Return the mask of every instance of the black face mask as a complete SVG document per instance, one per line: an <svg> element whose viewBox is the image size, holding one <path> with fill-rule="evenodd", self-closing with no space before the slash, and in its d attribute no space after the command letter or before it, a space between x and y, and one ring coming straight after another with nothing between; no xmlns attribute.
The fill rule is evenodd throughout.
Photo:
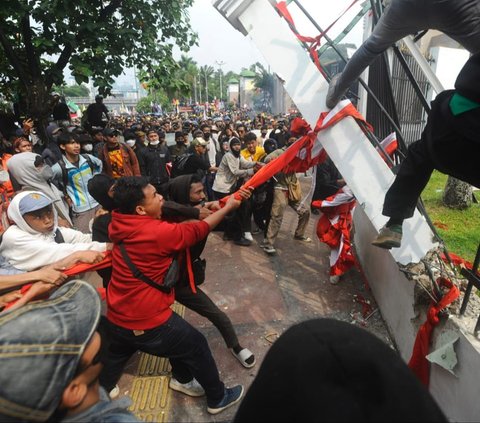
<svg viewBox="0 0 480 423"><path fill-rule="evenodd" d="M263 137L265 137L267 134L267 132L262 132L261 135Z"/></svg>
<svg viewBox="0 0 480 423"><path fill-rule="evenodd" d="M204 139L207 140L209 140L211 135L210 133L205 133L204 135Z"/></svg>

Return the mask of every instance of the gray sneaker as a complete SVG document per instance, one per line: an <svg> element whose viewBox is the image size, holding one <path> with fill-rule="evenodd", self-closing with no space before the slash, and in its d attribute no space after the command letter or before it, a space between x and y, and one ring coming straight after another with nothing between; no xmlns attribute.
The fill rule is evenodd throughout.
<svg viewBox="0 0 480 423"><path fill-rule="evenodd" d="M398 248L401 246L402 234L402 229L401 225L393 225L389 227L385 226L380 229L379 233L376 238L372 241L372 245L385 249Z"/></svg>
<svg viewBox="0 0 480 423"><path fill-rule="evenodd" d="M345 94L346 90L339 92L338 88L338 84L341 74L340 72L339 74L335 75L330 81L326 98L326 106L330 109L334 108L336 105Z"/></svg>
<svg viewBox="0 0 480 423"><path fill-rule="evenodd" d="M190 382L182 384L172 377L169 383L169 387L173 390L183 393L192 397L198 397L202 396L206 393L203 388L194 377Z"/></svg>

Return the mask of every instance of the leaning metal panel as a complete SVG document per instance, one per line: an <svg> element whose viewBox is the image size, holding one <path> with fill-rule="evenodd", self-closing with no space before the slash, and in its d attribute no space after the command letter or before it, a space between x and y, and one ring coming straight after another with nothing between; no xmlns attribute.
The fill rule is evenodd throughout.
<svg viewBox="0 0 480 423"><path fill-rule="evenodd" d="M268 0L237 0L226 4L217 1L213 4L222 3L222 15L226 17L232 25L248 32L248 36L260 50L273 71L285 81L285 88L309 124L314 127L321 112L326 111L325 101L328 85L308 56L286 23L277 13ZM373 225L378 230L385 224L386 218L381 214L384 196L394 177L391 171L367 139L362 131L352 118L346 119L321 133L322 144L353 191L359 203L366 213ZM404 222L404 238L401 249L392 250L392 254L397 262L404 264L419 261L434 246L432 232L421 215L416 211L414 217ZM270 22L267 27L264 22Z"/></svg>

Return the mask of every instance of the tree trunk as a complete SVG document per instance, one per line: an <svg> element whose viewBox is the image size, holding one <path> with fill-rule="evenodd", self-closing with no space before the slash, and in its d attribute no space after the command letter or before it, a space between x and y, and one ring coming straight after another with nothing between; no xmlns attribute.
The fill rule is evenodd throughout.
<svg viewBox="0 0 480 423"><path fill-rule="evenodd" d="M46 127L48 124L48 119L53 108L53 100L50 95L49 90L44 81L43 78L38 78L27 88L27 92L25 95L27 110L27 117L33 119L34 121L38 136L43 144L44 146L48 141L48 137L46 131Z"/></svg>
<svg viewBox="0 0 480 423"><path fill-rule="evenodd" d="M461 210L469 207L472 203L472 187L467 183L453 177L449 176L444 190L443 199L443 203L448 207Z"/></svg>

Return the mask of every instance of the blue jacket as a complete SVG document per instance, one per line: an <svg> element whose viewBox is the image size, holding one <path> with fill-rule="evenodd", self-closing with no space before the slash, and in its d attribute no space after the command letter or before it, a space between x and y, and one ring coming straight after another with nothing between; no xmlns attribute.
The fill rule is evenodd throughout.
<svg viewBox="0 0 480 423"><path fill-rule="evenodd" d="M73 164L64 156L62 157L67 171L67 184L66 188L67 194L72 203L72 208L75 213L81 213L92 209L98 206L98 202L89 194L87 185L89 180L96 174L102 172L102 161L92 155L88 155L94 166L93 172L85 158L80 155L79 160L78 167ZM57 163L52 168L55 178L63 183L62 167Z"/></svg>

